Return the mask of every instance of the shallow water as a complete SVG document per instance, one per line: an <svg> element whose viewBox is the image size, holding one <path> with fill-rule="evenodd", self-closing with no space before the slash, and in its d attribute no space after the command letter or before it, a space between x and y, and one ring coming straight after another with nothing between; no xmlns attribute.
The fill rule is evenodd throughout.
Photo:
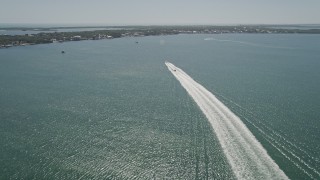
<svg viewBox="0 0 320 180"><path fill-rule="evenodd" d="M320 35L277 35L225 34L223 35L185 35L114 39L110 40L73 42L0 49L0 133L1 137L0 170L0 178L75 179L81 178L138 179L162 178L185 179L233 179L235 175L206 117L179 83L168 70L164 63L168 59L187 73L211 92L242 120L272 158L290 179L318 179L320 169L319 156L319 128L320 86L319 59ZM61 54L61 49L67 53Z"/></svg>

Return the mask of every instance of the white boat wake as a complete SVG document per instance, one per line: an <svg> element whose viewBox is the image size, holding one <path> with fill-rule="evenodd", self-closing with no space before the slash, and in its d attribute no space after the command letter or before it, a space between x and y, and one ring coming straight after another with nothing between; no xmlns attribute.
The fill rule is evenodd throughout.
<svg viewBox="0 0 320 180"><path fill-rule="evenodd" d="M243 41L238 41L226 39L222 39L210 38L206 38L203 40L208 41L226 42L235 43L251 46L257 47L268 48L285 49L295 49L297 48L290 47L280 46L276 46L261 44L249 42Z"/></svg>
<svg viewBox="0 0 320 180"><path fill-rule="evenodd" d="M239 179L288 179L288 178L275 162L271 158L266 151L242 121L211 93L200 84L195 81L187 74L182 70L178 68L171 63L165 62L166 65L170 71L181 84L196 103L207 118L210 123L229 162L235 175Z"/></svg>

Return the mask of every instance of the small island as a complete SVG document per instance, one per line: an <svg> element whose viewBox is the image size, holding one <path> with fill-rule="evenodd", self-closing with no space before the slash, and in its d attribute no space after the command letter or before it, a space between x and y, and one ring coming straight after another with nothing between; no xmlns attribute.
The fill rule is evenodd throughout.
<svg viewBox="0 0 320 180"><path fill-rule="evenodd" d="M60 42L88 40L95 40L119 38L124 37L155 36L164 35L187 34L212 34L235 33L252 33L259 34L263 33L276 34L291 34L295 33L312 34L320 34L320 29L304 29L284 28L280 28L276 26L266 26L240 25L236 26L131 26L109 27L68 27L74 29L81 28L85 31L67 32L62 32L50 31L54 28L36 28L40 32L35 34L13 35L0 35L0 48L7 48L17 46L23 46L30 45L51 43ZM24 28L7 28L6 30L19 30L23 31L32 30L36 29ZM85 30L87 28L89 29L95 28L100 30Z"/></svg>

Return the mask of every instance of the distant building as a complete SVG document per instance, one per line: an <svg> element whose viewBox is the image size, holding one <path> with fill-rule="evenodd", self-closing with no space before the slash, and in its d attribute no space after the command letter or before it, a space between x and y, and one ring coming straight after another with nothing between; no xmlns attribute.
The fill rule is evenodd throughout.
<svg viewBox="0 0 320 180"><path fill-rule="evenodd" d="M81 40L81 36L77 35L78 36L73 36L72 40L73 39L74 41L78 41Z"/></svg>

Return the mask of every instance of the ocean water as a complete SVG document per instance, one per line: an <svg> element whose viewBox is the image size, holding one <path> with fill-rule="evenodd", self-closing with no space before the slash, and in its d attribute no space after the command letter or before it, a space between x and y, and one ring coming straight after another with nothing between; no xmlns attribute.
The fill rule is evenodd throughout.
<svg viewBox="0 0 320 180"><path fill-rule="evenodd" d="M238 177L220 142L218 135L198 106L165 65L166 60L180 68L214 95L239 118L282 171L291 179L320 179L320 111L320 35L310 35L230 34L221 35L183 35L128 38L94 41L85 41L18 47L0 50L0 179L234 179ZM253 157L246 162L239 161L244 164L257 163ZM236 149L227 149L232 153ZM66 53L60 54L63 49ZM236 138L229 141L235 142Z"/></svg>

